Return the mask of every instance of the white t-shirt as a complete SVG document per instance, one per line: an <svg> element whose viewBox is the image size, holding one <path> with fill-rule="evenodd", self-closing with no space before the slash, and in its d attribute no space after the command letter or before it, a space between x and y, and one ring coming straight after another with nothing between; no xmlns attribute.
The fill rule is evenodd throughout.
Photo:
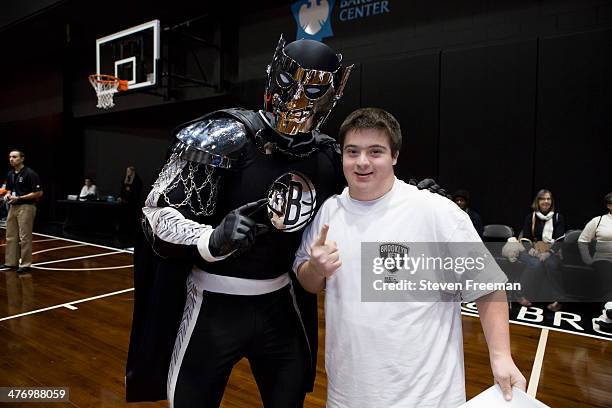
<svg viewBox="0 0 612 408"><path fill-rule="evenodd" d="M79 195L80 198L84 198L88 196L89 195L96 195L97 193L97 189L95 185L92 185L89 187L85 185L84 185L81 190L80 194Z"/></svg>
<svg viewBox="0 0 612 408"><path fill-rule="evenodd" d="M312 223L304 232L302 243L296 255L294 270L309 258L310 247L325 223L330 225L327 240L337 242L342 265L326 283L325 309L326 327L326 349L325 364L328 377L327 408L457 407L465 402L464 367L460 302L361 302L361 242L474 242L481 241L467 214L451 201L439 195L422 191L396 178L392 190L377 200L367 202L350 199L347 187L341 195L332 197L325 202ZM473 301L487 292L462 293L463 297ZM505 283L503 275L495 278Z"/></svg>
<svg viewBox="0 0 612 408"><path fill-rule="evenodd" d="M590 243L594 238L596 241L595 253L591 259L588 246L584 245L579 245L580 252L585 263L590 264L596 261L605 261L612 262L612 214L606 214L606 215L594 217L591 221L588 222L577 241L584 243Z"/></svg>

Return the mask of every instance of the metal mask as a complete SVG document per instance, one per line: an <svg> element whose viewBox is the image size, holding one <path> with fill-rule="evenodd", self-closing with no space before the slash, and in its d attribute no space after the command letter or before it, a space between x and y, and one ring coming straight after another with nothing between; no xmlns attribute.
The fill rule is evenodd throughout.
<svg viewBox="0 0 612 408"><path fill-rule="evenodd" d="M325 44L311 40L298 40L285 46L285 39L281 36L271 63L267 68L267 81L264 105L265 111L271 111L275 117L275 127L278 132L289 135L295 135L299 133L307 133L314 129L318 131L329 115L331 111L341 97L353 65L345 67L341 65L342 54L336 54Z"/></svg>

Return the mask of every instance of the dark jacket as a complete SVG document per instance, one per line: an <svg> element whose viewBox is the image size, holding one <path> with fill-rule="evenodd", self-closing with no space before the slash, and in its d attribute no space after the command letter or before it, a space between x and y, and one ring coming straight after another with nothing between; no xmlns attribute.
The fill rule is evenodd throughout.
<svg viewBox="0 0 612 408"><path fill-rule="evenodd" d="M468 209L466 211L470 218L474 227L481 238L482 238L484 229L482 221L480 216L477 212L470 208L466 208Z"/></svg>
<svg viewBox="0 0 612 408"><path fill-rule="evenodd" d="M533 211L526 216L522 233L523 238L527 238L534 242L542 241L542 235L545 223L536 216ZM565 221L563 215L555 211L553 218L553 231L552 238L555 240L565 235ZM560 247L560 242L556 242L551 248L555 253Z"/></svg>

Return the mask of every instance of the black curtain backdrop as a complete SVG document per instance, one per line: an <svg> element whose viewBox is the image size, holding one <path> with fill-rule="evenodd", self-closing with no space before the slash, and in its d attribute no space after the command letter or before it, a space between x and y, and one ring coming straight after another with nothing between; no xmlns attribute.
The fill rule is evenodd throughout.
<svg viewBox="0 0 612 408"><path fill-rule="evenodd" d="M470 2L444 1L432 3L389 0L390 13L352 21L339 21L340 1L332 14L334 36L323 40L344 54L344 62L356 64L343 98L323 130L334 137L345 116L358 107L377 106L389 110L401 123L404 139L396 174L403 179L433 177L449 191L464 187L472 193L472 207L480 212L485 224L500 223L519 228L537 189L550 188L570 228L582 228L589 219L604 212L603 196L612 189L610 158L612 126L612 1L587 0ZM136 165L146 185L151 183L164 158L174 126L215 109L233 106L261 109L265 70L281 32L290 40L295 39L295 26L289 2L275 1L229 9L223 4L191 4L178 0L171 7L132 2L116 15L97 20L80 2L69 0L33 15L23 21L0 28L0 43L7 57L0 68L0 84L4 97L0 99L0 145L8 172L7 150L17 145L28 152L27 162L42 175L46 196L39 220L52 220L55 216L54 201L80 188L84 174L95 174L97 183L106 193L113 193L128 163ZM95 109L95 95L85 77L95 69L95 38L158 17L164 27L206 13L221 26L211 37L224 45L226 81L222 90L186 88L168 101L152 94L134 93L117 97L117 108L109 113ZM215 61L201 60L205 67Z"/></svg>

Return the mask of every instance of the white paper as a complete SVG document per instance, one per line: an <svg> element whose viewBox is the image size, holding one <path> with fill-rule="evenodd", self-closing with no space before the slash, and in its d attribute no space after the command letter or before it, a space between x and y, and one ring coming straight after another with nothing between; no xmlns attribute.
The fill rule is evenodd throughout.
<svg viewBox="0 0 612 408"><path fill-rule="evenodd" d="M513 387L512 398L511 402L504 399L500 386L496 384L473 398L458 408L489 408L493 407L516 408L551 408L517 388Z"/></svg>

